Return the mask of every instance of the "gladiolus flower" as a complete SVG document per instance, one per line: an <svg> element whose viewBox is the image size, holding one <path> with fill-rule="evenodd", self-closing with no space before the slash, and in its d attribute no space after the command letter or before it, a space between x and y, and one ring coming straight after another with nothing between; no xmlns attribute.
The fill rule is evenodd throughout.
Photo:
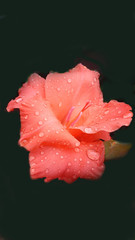
<svg viewBox="0 0 135 240"><path fill-rule="evenodd" d="M96 179L102 176L105 168L104 163L105 151L103 142L111 139L110 134L122 126L128 126L130 123L133 115L131 111L131 107L127 104L112 99L109 103L103 102L103 97L99 83L99 73L95 71L90 70L81 64L79 64L74 68L65 73L49 73L45 79L35 73L30 76L28 80L19 90L19 95L15 100L11 100L7 107L7 111L11 111L17 108L20 110L21 128L19 144L30 152L29 156L30 172L31 179L45 178L46 183L54 179L64 180L68 183L73 183L77 178Z"/></svg>

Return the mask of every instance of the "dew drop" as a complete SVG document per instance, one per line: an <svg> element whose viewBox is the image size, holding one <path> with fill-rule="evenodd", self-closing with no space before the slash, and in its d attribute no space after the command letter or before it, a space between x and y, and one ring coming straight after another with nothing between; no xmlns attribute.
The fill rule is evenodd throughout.
<svg viewBox="0 0 135 240"><path fill-rule="evenodd" d="M103 113L108 114L109 112L109 110L107 110Z"/></svg>
<svg viewBox="0 0 135 240"><path fill-rule="evenodd" d="M45 121L47 121L47 118L44 118Z"/></svg>
<svg viewBox="0 0 135 240"><path fill-rule="evenodd" d="M27 119L28 119L28 115L25 115L24 118Z"/></svg>
<svg viewBox="0 0 135 240"><path fill-rule="evenodd" d="M17 104L18 103L22 101L22 98L20 97L15 100Z"/></svg>
<svg viewBox="0 0 135 240"><path fill-rule="evenodd" d="M42 133L41 131L39 134L39 137L43 137L44 135L43 131Z"/></svg>
<svg viewBox="0 0 135 240"><path fill-rule="evenodd" d="M122 111L118 111L118 114L122 113L120 112Z"/></svg>
<svg viewBox="0 0 135 240"><path fill-rule="evenodd" d="M76 163L77 159L77 158L75 158L74 160Z"/></svg>
<svg viewBox="0 0 135 240"><path fill-rule="evenodd" d="M33 129L34 128L31 128L31 132Z"/></svg>
<svg viewBox="0 0 135 240"><path fill-rule="evenodd" d="M69 84L70 83L73 81L70 79L67 80Z"/></svg>
<svg viewBox="0 0 135 240"><path fill-rule="evenodd" d="M31 161L35 159L35 157L34 156L30 156L29 159Z"/></svg>
<svg viewBox="0 0 135 240"><path fill-rule="evenodd" d="M60 108L62 106L62 102L60 102L59 105Z"/></svg>
<svg viewBox="0 0 135 240"><path fill-rule="evenodd" d="M82 158L78 159L81 161L82 161Z"/></svg>
<svg viewBox="0 0 135 240"><path fill-rule="evenodd" d="M41 121L39 121L38 124L41 125L44 123Z"/></svg>
<svg viewBox="0 0 135 240"><path fill-rule="evenodd" d="M34 104L31 104L32 107L34 107Z"/></svg>
<svg viewBox="0 0 135 240"><path fill-rule="evenodd" d="M57 88L57 91L60 91L60 88Z"/></svg>
<svg viewBox="0 0 135 240"><path fill-rule="evenodd" d="M81 146L80 145L80 142L78 142L74 145L77 147Z"/></svg>
<svg viewBox="0 0 135 240"><path fill-rule="evenodd" d="M49 171L47 168L45 172L48 173Z"/></svg>
<svg viewBox="0 0 135 240"><path fill-rule="evenodd" d="M48 157L43 158L46 160L47 158Z"/></svg>
<svg viewBox="0 0 135 240"><path fill-rule="evenodd" d="M71 163L69 161L68 166L71 166Z"/></svg>
<svg viewBox="0 0 135 240"><path fill-rule="evenodd" d="M89 164L90 162L88 159L87 163Z"/></svg>
<svg viewBox="0 0 135 240"><path fill-rule="evenodd" d="M79 148L75 148L75 152L79 152Z"/></svg>
<svg viewBox="0 0 135 240"><path fill-rule="evenodd" d="M89 159L94 160L95 160L95 161L99 159L99 153L93 150L87 150L87 155Z"/></svg>
<svg viewBox="0 0 135 240"><path fill-rule="evenodd" d="M45 152L41 151L41 155L45 154L43 153Z"/></svg>
<svg viewBox="0 0 135 240"><path fill-rule="evenodd" d="M124 118L127 118L132 117L132 113L131 112L126 114L122 117Z"/></svg>
<svg viewBox="0 0 135 240"><path fill-rule="evenodd" d="M57 129L56 133L59 134L59 131Z"/></svg>
<svg viewBox="0 0 135 240"><path fill-rule="evenodd" d="M58 151L57 153L56 151L56 155L59 155Z"/></svg>
<svg viewBox="0 0 135 240"><path fill-rule="evenodd" d="M37 112L36 110L35 115L38 116L39 114L38 110Z"/></svg>
<svg viewBox="0 0 135 240"><path fill-rule="evenodd" d="M24 144L27 144L28 141L25 139L21 142Z"/></svg>
<svg viewBox="0 0 135 240"><path fill-rule="evenodd" d="M85 128L85 133L89 133L87 134L92 133L93 133L93 132L91 128Z"/></svg>
<svg viewBox="0 0 135 240"><path fill-rule="evenodd" d="M60 158L63 159L63 156L61 154Z"/></svg>
<svg viewBox="0 0 135 240"><path fill-rule="evenodd" d="M34 167L36 164L35 163L31 163L31 167Z"/></svg>

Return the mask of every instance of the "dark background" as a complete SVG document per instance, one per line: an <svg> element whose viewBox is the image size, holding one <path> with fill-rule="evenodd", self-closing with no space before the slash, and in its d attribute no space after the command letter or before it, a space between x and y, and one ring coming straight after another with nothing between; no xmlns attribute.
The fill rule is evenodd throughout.
<svg viewBox="0 0 135 240"><path fill-rule="evenodd" d="M133 147L127 156L121 159L111 161L106 163L106 170L102 178L96 181L89 181L81 179L72 184L68 184L56 180L46 184L41 180L32 181L29 176L28 153L25 149L19 147L17 144L19 137L19 132L20 124L18 111L7 113L5 109L9 101L17 95L18 88L25 82L31 73L36 72L44 76L51 70L61 72L66 71L81 62L90 68L98 70L101 74L100 80L105 102L114 99L130 104L134 109L135 101L135 14L135 6L134 1L120 1L116 4L110 1L106 2L75 2L65 2L61 3L45 2L41 4L39 1L25 4L20 2L16 3L4 1L4 6L0 5L0 113L1 129L0 133L1 145L0 168L0 230L1 238L8 240L33 239L52 239L56 238L61 239L112 239L131 240L135 239L135 180L134 119L128 128L122 128L113 135L114 139L125 142L133 142Z"/></svg>

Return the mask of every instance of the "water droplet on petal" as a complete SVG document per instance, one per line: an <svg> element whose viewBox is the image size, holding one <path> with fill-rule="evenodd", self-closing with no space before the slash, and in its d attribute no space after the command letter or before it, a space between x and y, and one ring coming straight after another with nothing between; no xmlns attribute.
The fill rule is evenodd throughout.
<svg viewBox="0 0 135 240"><path fill-rule="evenodd" d="M45 121L47 121L47 118L44 118Z"/></svg>
<svg viewBox="0 0 135 240"><path fill-rule="evenodd" d="M81 161L82 161L82 158L78 159Z"/></svg>
<svg viewBox="0 0 135 240"><path fill-rule="evenodd" d="M59 105L60 108L62 106L62 102L60 102Z"/></svg>
<svg viewBox="0 0 135 240"><path fill-rule="evenodd" d="M57 91L60 91L60 88L57 88Z"/></svg>
<svg viewBox="0 0 135 240"><path fill-rule="evenodd" d="M42 133L41 131L39 134L39 137L43 137L44 135L43 131Z"/></svg>
<svg viewBox="0 0 135 240"><path fill-rule="evenodd" d="M49 171L47 168L45 172L48 173Z"/></svg>
<svg viewBox="0 0 135 240"><path fill-rule="evenodd" d="M87 155L89 159L97 161L99 158L99 153L93 150L87 150Z"/></svg>
<svg viewBox="0 0 135 240"><path fill-rule="evenodd" d="M34 173L35 171L35 169L31 169L31 173Z"/></svg>
<svg viewBox="0 0 135 240"><path fill-rule="evenodd" d="M41 159L41 163L42 162L45 160Z"/></svg>
<svg viewBox="0 0 135 240"><path fill-rule="evenodd" d="M79 152L79 148L75 148L75 152Z"/></svg>
<svg viewBox="0 0 135 240"><path fill-rule="evenodd" d="M103 113L108 114L109 112L109 110L107 110Z"/></svg>
<svg viewBox="0 0 135 240"><path fill-rule="evenodd" d="M132 113L131 112L126 114L122 117L124 118L127 118L132 117Z"/></svg>
<svg viewBox="0 0 135 240"><path fill-rule="evenodd" d="M31 161L35 159L35 157L34 156L30 156L29 159Z"/></svg>
<svg viewBox="0 0 135 240"><path fill-rule="evenodd" d="M34 104L31 104L32 107L34 107Z"/></svg>
<svg viewBox="0 0 135 240"><path fill-rule="evenodd" d="M38 116L39 114L38 110L37 112L36 110L35 115Z"/></svg>
<svg viewBox="0 0 135 240"><path fill-rule="evenodd" d="M22 101L22 98L20 97L15 100L17 104L18 103Z"/></svg>
<svg viewBox="0 0 135 240"><path fill-rule="evenodd" d="M118 114L122 113L120 112L122 111L118 111Z"/></svg>
<svg viewBox="0 0 135 240"><path fill-rule="evenodd" d="M77 159L77 158L75 158L74 160L76 163Z"/></svg>
<svg viewBox="0 0 135 240"><path fill-rule="evenodd" d="M90 162L88 159L87 163L89 164Z"/></svg>
<svg viewBox="0 0 135 240"><path fill-rule="evenodd" d="M73 81L70 79L67 80L69 84L70 83Z"/></svg>
<svg viewBox="0 0 135 240"><path fill-rule="evenodd" d="M41 151L41 155L45 154L43 153L45 152Z"/></svg>
<svg viewBox="0 0 135 240"><path fill-rule="evenodd" d="M58 151L57 153L56 151L56 155L59 155Z"/></svg>
<svg viewBox="0 0 135 240"><path fill-rule="evenodd" d="M38 124L41 125L44 123L41 121L39 121Z"/></svg>
<svg viewBox="0 0 135 240"><path fill-rule="evenodd" d="M71 163L69 161L68 166L71 166Z"/></svg>
<svg viewBox="0 0 135 240"><path fill-rule="evenodd" d="M28 141L25 139L21 142L25 145L25 143L26 145Z"/></svg>
<svg viewBox="0 0 135 240"><path fill-rule="evenodd" d="M62 154L60 158L63 159L63 158Z"/></svg>
<svg viewBox="0 0 135 240"><path fill-rule="evenodd" d="M93 133L93 132L91 128L85 128L85 133L89 133L87 134L92 133Z"/></svg>
<svg viewBox="0 0 135 240"><path fill-rule="evenodd" d="M28 115L25 115L24 118L27 119L28 119Z"/></svg>
<svg viewBox="0 0 135 240"><path fill-rule="evenodd" d="M57 129L56 133L58 134L59 132Z"/></svg>
<svg viewBox="0 0 135 240"><path fill-rule="evenodd" d="M77 147L80 146L80 142L78 142L74 145Z"/></svg>

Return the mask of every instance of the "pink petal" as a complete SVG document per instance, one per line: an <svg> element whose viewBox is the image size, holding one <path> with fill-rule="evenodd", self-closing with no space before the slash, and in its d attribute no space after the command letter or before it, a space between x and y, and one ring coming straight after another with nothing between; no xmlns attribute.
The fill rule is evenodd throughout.
<svg viewBox="0 0 135 240"><path fill-rule="evenodd" d="M50 181L57 178L65 181L69 183L73 182L78 178L92 179L96 179L100 177L103 173L104 169L104 145L102 141L94 141L96 142L87 143L83 142L80 146L76 148L60 147L57 145L53 147L52 146L44 145L31 151L29 156L30 170L30 174L32 179L42 178L46 177L46 182Z"/></svg>
<svg viewBox="0 0 135 240"><path fill-rule="evenodd" d="M104 103L103 105L99 106L94 105L96 106L91 107L85 111L83 113L80 119L73 128L82 130L84 132L88 134L92 134L96 133L100 131L112 132L118 129L123 126L128 126L130 123L132 119L133 113L131 112L132 108L127 104L113 100L112 100L108 103Z"/></svg>
<svg viewBox="0 0 135 240"><path fill-rule="evenodd" d="M92 104L101 104L103 101L102 93L100 89L99 82L99 73L95 71L92 71L87 68L81 64L79 64L74 68L65 73L49 73L46 79L46 97L48 101L49 101L54 112L58 118L62 121L65 119L68 113L73 106L76 106L75 111L74 109L73 114L77 115L81 108L85 105L88 100Z"/></svg>
<svg viewBox="0 0 135 240"><path fill-rule="evenodd" d="M55 142L57 144L61 144L71 146L77 146L80 144L78 140L73 137L63 126L52 111L50 104L46 101L45 96L45 80L36 74L32 74L29 79L23 86L19 91L19 96L15 100L11 100L8 105L7 108L8 111L12 111L15 107L20 109L21 126L21 137L19 141L19 144L24 147L28 150L30 150L38 146L42 143L45 142L51 145Z"/></svg>
<svg viewBox="0 0 135 240"><path fill-rule="evenodd" d="M92 134L88 134L84 132L79 129L69 129L69 132L77 139L81 142L83 141L86 142L91 142L96 141L100 139L106 141L111 140L111 137L109 132L104 131L100 131L96 133Z"/></svg>

